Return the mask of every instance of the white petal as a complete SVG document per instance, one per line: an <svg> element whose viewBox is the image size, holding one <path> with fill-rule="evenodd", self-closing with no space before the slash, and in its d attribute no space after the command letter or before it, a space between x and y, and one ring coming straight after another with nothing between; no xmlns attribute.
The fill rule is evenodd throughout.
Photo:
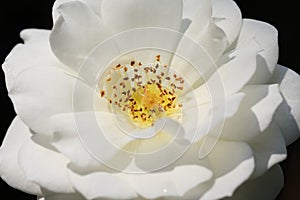
<svg viewBox="0 0 300 200"><path fill-rule="evenodd" d="M78 171L84 173L88 173L95 170L101 170L102 164L89 154L89 153L80 140L79 136L76 130L76 128L73 124L73 118L67 114L61 114L63 115L54 116L50 118L55 122L54 128L55 126L54 137L52 142L51 142L54 147L65 156L70 159L72 168L74 168Z"/></svg>
<svg viewBox="0 0 300 200"><path fill-rule="evenodd" d="M184 34L176 49L176 53L186 59L184 60L176 56L173 58L171 66L175 71L187 80L192 88L196 88L208 79L217 69L215 63L221 56L226 48L227 44L225 33L212 21L212 6L210 0L186 0L182 2L184 6L183 18L186 18L183 22L186 27L182 31Z"/></svg>
<svg viewBox="0 0 300 200"><path fill-rule="evenodd" d="M224 200L251 200L255 199L260 200L268 200L275 199L283 187L284 186L284 182L283 173L279 165L276 165L265 174L257 179L251 180L245 183L239 188L236 190L233 196L229 198L225 198Z"/></svg>
<svg viewBox="0 0 300 200"><path fill-rule="evenodd" d="M252 179L258 177L262 175L268 170L276 164L282 161L286 158L286 151L285 142L282 134L279 128L276 124L272 124L267 130L249 142L249 144L252 148L255 160L255 169L252 175Z"/></svg>
<svg viewBox="0 0 300 200"><path fill-rule="evenodd" d="M85 200L85 199L82 195L78 194L54 194L52 195L51 195L43 197L38 198L38 200Z"/></svg>
<svg viewBox="0 0 300 200"><path fill-rule="evenodd" d="M219 68L211 66L206 70L208 73L203 75L206 80L206 84L201 85L193 91L199 98L201 102L205 102L210 101L209 99L211 94L217 91L221 94L225 93L226 96L237 92L248 83L251 78L254 74L257 66L256 62L256 58L260 50L260 48L256 41L252 40L242 48L240 48L229 54L224 55L222 59L226 60ZM190 71L183 68L186 72L184 73L188 73ZM233 74L239 75L232 78ZM206 62L204 66L210 66Z"/></svg>
<svg viewBox="0 0 300 200"><path fill-rule="evenodd" d="M279 92L278 85L256 85L246 86L241 92L246 94L246 95L237 113L231 118L226 121L223 129L221 137L231 140L246 141L258 135L264 131L269 126L273 119L276 110L282 101L282 98Z"/></svg>
<svg viewBox="0 0 300 200"><path fill-rule="evenodd" d="M142 129L131 127L128 121L120 121L116 118L117 123L113 122L113 117L102 115L102 118L98 117L100 125L106 138L117 148L110 150L111 147L105 145L101 145L106 152L106 157L112 157L108 165L112 167L117 167L117 169L122 169L129 172L135 171L133 172L155 171L169 165L180 157L189 146L191 144L183 138L183 130L177 121L167 118L163 118L155 122L153 127ZM106 122L101 122L104 118ZM127 152L121 152L120 150L125 151ZM110 120L113 123L109 123ZM105 162L108 159L104 159ZM133 161L130 163L127 161ZM99 150L98 145L96 145Z"/></svg>
<svg viewBox="0 0 300 200"><path fill-rule="evenodd" d="M80 1L86 4L92 10L98 15L101 16L101 12L102 0L78 0L76 1ZM57 0L54 2L52 14L53 18L53 21L54 25L57 19L58 19L60 15L58 9L60 5L68 2L75 1L73 0Z"/></svg>
<svg viewBox="0 0 300 200"><path fill-rule="evenodd" d="M87 199L107 198L118 199L132 199L137 197L136 193L132 187L120 177L116 174L101 172L93 173L83 176L69 170L69 176L72 183L76 189L78 191Z"/></svg>
<svg viewBox="0 0 300 200"><path fill-rule="evenodd" d="M51 66L60 67L65 69L66 67L61 63L58 60L54 55L51 50L49 42L49 37L50 31L46 30L28 29L21 32L21 37L24 41L24 44L19 44L16 46L14 48L8 56L3 64L3 69L5 74L7 89L10 90L16 77L23 71L31 67L38 67Z"/></svg>
<svg viewBox="0 0 300 200"><path fill-rule="evenodd" d="M168 28L176 30L179 30L181 24L182 12L182 0L154 0L150 1L146 0L128 0L124 1L114 0L103 0L102 13L102 17L104 22L110 29L114 33L122 32L123 31L136 28L151 27Z"/></svg>
<svg viewBox="0 0 300 200"><path fill-rule="evenodd" d="M189 165L187 166L181 166L169 171L156 173L136 174L123 174L125 173L109 174L100 172L91 174L84 176L80 176L70 171L70 176L76 189L83 194L86 198L91 199L105 197L121 199L135 198L139 195L147 199L150 199L167 196L183 196L185 192L199 184L203 183L208 180L212 175L211 171L201 166ZM99 187L88 187L92 184ZM114 188L110 186L114 184Z"/></svg>
<svg viewBox="0 0 300 200"><path fill-rule="evenodd" d="M212 15L215 20L216 25L222 29L225 33L229 44L232 44L235 40L240 32L240 31L242 24L242 16L240 10L236 4L233 0L212 0L212 5L213 13Z"/></svg>
<svg viewBox="0 0 300 200"><path fill-rule="evenodd" d="M206 159L199 159L199 150L200 148L199 143L188 143L183 139L180 141L181 138L172 138L168 133L161 132L160 134L150 140L138 141L135 143L137 151L136 152L134 162L127 171L132 172L139 172L143 173L148 172L159 172L159 170L166 171L171 171L175 168L179 166L188 165L197 165L209 168L209 166ZM175 135L178 133L171 133Z"/></svg>
<svg viewBox="0 0 300 200"><path fill-rule="evenodd" d="M204 22L205 21L204 17L210 16L212 14L211 11L211 1L209 0L183 0L183 19L188 19L192 21L199 13L202 13L203 17Z"/></svg>
<svg viewBox="0 0 300 200"><path fill-rule="evenodd" d="M216 178L212 186L200 199L203 200L217 199L222 198L227 196L231 196L237 187L249 178L253 171L255 165L254 160L251 149L246 143L235 142L223 141L219 140L213 151L209 154L209 158L214 174Z"/></svg>
<svg viewBox="0 0 300 200"><path fill-rule="evenodd" d="M256 58L260 49L259 45L253 40L246 45L242 48L238 49L230 55L229 54L230 59L228 62L219 67L218 71L208 80L212 85L216 81L222 81L224 89L226 95L235 93L235 92L239 91L242 87L246 85L253 75L256 69Z"/></svg>
<svg viewBox="0 0 300 200"><path fill-rule="evenodd" d="M36 183L42 187L50 191L57 193L73 193L74 190L70 181L67 174L67 165L70 161L60 154L51 150L45 148L37 144L31 139L29 139L23 144L19 153L19 162L27 178L31 181Z"/></svg>
<svg viewBox="0 0 300 200"><path fill-rule="evenodd" d="M272 83L279 83L279 88L282 95L284 99L283 103L280 106L275 115L275 121L279 126L285 138L286 144L288 145L294 142L300 135L300 112L299 114L300 106L300 78L298 74L291 70L287 68L277 64L273 75L269 82Z"/></svg>
<svg viewBox="0 0 300 200"><path fill-rule="evenodd" d="M106 30L99 16L98 16L83 3L78 1L73 1L60 5L58 8L60 15L59 19L56 22L50 36L50 41L52 49L55 55L65 64L76 71L78 71L81 63L92 49L98 44L104 40L108 35Z"/></svg>
<svg viewBox="0 0 300 200"><path fill-rule="evenodd" d="M193 10L192 13L185 14L185 17L192 17L188 20L191 20L190 24L183 35L191 39L200 46L206 50L208 54L214 61L218 60L226 48L227 44L226 37L225 33L213 22L212 17L212 6L210 1L203 1L201 5L198 3L194 4L197 9L196 12L194 9L190 9L191 5L193 5L194 1L190 1L186 0L185 5L186 9ZM180 43L179 46L180 49Z"/></svg>
<svg viewBox="0 0 300 200"><path fill-rule="evenodd" d="M208 17L212 17L216 25L222 29L226 35L229 45L235 40L239 33L242 24L241 13L238 7L234 1L230 0L211 0L213 1L207 0L183 0L183 17L185 26L188 27L197 15L197 14L201 13L203 21Z"/></svg>
<svg viewBox="0 0 300 200"><path fill-rule="evenodd" d="M31 68L22 72L15 80L11 90L9 92L10 97L14 103L15 109L20 118L35 131L40 131L45 132L49 124L45 122L51 115L67 112L73 112L73 98L77 98L76 107L77 111L87 110L93 108L93 101L89 97L95 92L81 81L64 71L57 68L46 67L44 68ZM79 96L74 95L74 90L75 82L77 87L76 92L81 95Z"/></svg>
<svg viewBox="0 0 300 200"><path fill-rule="evenodd" d="M218 68L214 61L211 58L207 51L202 45L188 37L181 37L178 46L176 46L176 55L173 56L172 61L170 65L170 70L174 70L175 73L185 79L185 87L184 91L188 90L188 91L198 87L210 78L210 77Z"/></svg>
<svg viewBox="0 0 300 200"><path fill-rule="evenodd" d="M88 173L97 170L107 170L103 164L107 166L113 167L117 166L120 170L127 166L131 160L126 153L121 154L121 149L129 143L132 139L122 132L122 129L115 122L115 117L109 113L96 113L96 117L94 113L88 113L62 114L51 117L54 135L52 143L57 149L69 158L70 158L73 168L84 173Z"/></svg>
<svg viewBox="0 0 300 200"><path fill-rule="evenodd" d="M18 154L23 143L31 137L31 134L28 127L21 121L19 117L16 117L9 128L4 140L0 149L0 172L1 178L5 181L11 186L24 192L37 195L42 195L41 190L39 186L32 182L27 179L20 166L18 162Z"/></svg>
<svg viewBox="0 0 300 200"><path fill-rule="evenodd" d="M230 96L224 99L215 99L207 103L202 104L198 105L192 105L188 102L184 104L183 111L183 118L182 125L184 129L185 133L185 137L190 141L196 141L200 139L207 134L213 135L212 131L219 125L223 124L226 119L231 117L237 112L244 97L245 94L239 93ZM201 101L202 96L197 96ZM193 118L189 117L193 115ZM214 136L218 137L218 135L214 135Z"/></svg>
<svg viewBox="0 0 300 200"><path fill-rule="evenodd" d="M189 144L181 145L173 140L174 138L168 135L161 131L156 137L146 140L142 141L142 140L135 144L133 144L137 146L137 152L135 155L135 164L138 168L139 171L155 171L159 169L162 169L176 161L187 149Z"/></svg>
<svg viewBox="0 0 300 200"><path fill-rule="evenodd" d="M152 173L136 175L122 174L122 178L123 176L135 190L138 194L147 199L152 199L166 196L170 196L181 197L188 191L196 186L205 182L211 178L212 174L209 170L204 167L196 165L188 165L184 166L180 166L171 171L165 172Z"/></svg>
<svg viewBox="0 0 300 200"><path fill-rule="evenodd" d="M249 83L256 84L266 83L271 76L277 63L278 59L278 37L277 39L278 34L276 29L272 26L266 23L254 20L244 19L243 24L240 35L238 40L236 50L246 45L250 41L254 39L260 46L262 50L259 54L257 61L257 66L255 74Z"/></svg>
<svg viewBox="0 0 300 200"><path fill-rule="evenodd" d="M53 129L54 137L52 143L58 150L72 160L72 169L76 168L76 170L85 173L96 170L107 170L106 166L120 170L128 170L127 166L131 163L133 157L136 156L136 161L142 169L152 166L146 165L150 159L161 159L165 161L170 161L160 152L156 153L155 155L147 159L147 163L140 159L135 153L140 152L144 153L150 149L158 150L154 147L167 144L171 141L178 143L183 136L180 131L176 132L180 125L175 125L168 119L166 124L162 118L162 122L159 126L159 121L155 123L154 128L143 129L135 128L129 124L128 120L124 120L116 115L105 113L82 112L78 113L61 114L56 116L52 116L49 121ZM183 151L169 152L175 149L171 146L168 150L171 161L175 160L181 155ZM160 140L164 137L153 137L160 131L169 134L166 140ZM182 146L177 145L180 150L187 148L188 143ZM176 157L170 157L170 153L176 154ZM150 139L146 136L150 134ZM153 164L163 164L154 162ZM150 145L148 144L155 144L156 146Z"/></svg>

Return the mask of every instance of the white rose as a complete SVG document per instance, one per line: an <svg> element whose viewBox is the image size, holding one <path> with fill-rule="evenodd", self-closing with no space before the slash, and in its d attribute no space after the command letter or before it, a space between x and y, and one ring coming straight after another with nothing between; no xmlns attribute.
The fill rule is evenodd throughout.
<svg viewBox="0 0 300 200"><path fill-rule="evenodd" d="M270 24L242 18L238 6L231 0L85 0L80 1L56 0L53 10L54 27L52 31L31 29L22 31L21 36L25 43L17 45L8 56L3 66L5 72L7 88L18 115L11 124L0 150L0 175L10 186L45 199L193 199L209 200L226 198L233 199L274 199L283 186L283 176L278 163L286 158L286 147L299 137L300 78L295 72L277 64L278 55L277 32Z"/></svg>

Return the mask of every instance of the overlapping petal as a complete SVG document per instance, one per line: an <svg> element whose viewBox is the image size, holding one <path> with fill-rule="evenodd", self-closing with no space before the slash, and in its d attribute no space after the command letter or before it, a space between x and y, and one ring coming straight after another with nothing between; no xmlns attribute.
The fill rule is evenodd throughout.
<svg viewBox="0 0 300 200"><path fill-rule="evenodd" d="M263 200L270 199L275 199L277 195L278 195L284 184L283 173L280 166L278 165L277 165L272 168L265 174L263 176L259 177L256 179L248 181L238 188L235 192L233 196L229 198L225 198L224 200L248 200L259 199Z"/></svg>
<svg viewBox="0 0 300 200"><path fill-rule="evenodd" d="M119 33L123 31L132 29L136 28L153 27L174 29L175 30L179 30L181 24L182 14L182 0L154 0L150 1L146 0L128 0L124 1L112 0L103 0L102 13L102 17L105 25L109 28L112 33Z"/></svg>
<svg viewBox="0 0 300 200"><path fill-rule="evenodd" d="M254 169L255 165L253 156L252 151L249 145L245 143L241 142L236 142L221 140L220 139L214 148L208 156L208 159L210 164L210 168L213 172L213 176L212 180L207 183L198 186L188 192L185 197L187 199L199 199L203 200L218 199L228 196L231 196L237 187L248 179L251 175ZM230 162L227 160L230 159Z"/></svg>
<svg viewBox="0 0 300 200"><path fill-rule="evenodd" d="M217 61L225 50L227 46L227 42L225 33L213 22L212 17L212 6L211 1L207 0L196 3L192 1L187 0L183 2L187 5L185 5L186 13L184 13L184 17L189 17L190 23L184 31L184 36L192 39L196 43L200 46L204 48L213 61ZM192 4L196 7L191 8ZM179 47L180 49L180 42Z"/></svg>
<svg viewBox="0 0 300 200"><path fill-rule="evenodd" d="M228 43L228 45L231 45L236 39L240 32L242 24L242 16L240 10L236 4L233 0L212 0L212 9L213 11L212 16L217 26L219 27L225 32Z"/></svg>
<svg viewBox="0 0 300 200"><path fill-rule="evenodd" d="M132 199L137 197L137 195L150 199L169 196L170 197L176 197L183 196L185 192L197 185L207 181L211 176L211 172L204 167L193 165L185 166L178 167L171 171L146 174L126 174L122 173L110 174L100 172L91 174L84 176L80 176L70 171L70 176L73 183L77 190L83 194L87 199L103 198L107 197L121 199ZM97 186L92 188L88 186L91 184ZM110 186L114 185L114 187Z"/></svg>
<svg viewBox="0 0 300 200"><path fill-rule="evenodd" d="M85 4L98 15L101 16L101 12L102 2L104 0L77 0ZM58 9L62 4L74 1L75 0L56 0L54 3L52 11L53 23L54 25L56 21L60 16Z"/></svg>
<svg viewBox="0 0 300 200"><path fill-rule="evenodd" d="M98 44L104 40L108 37L108 32L103 23L100 17L96 14L85 4L79 1L70 1L72 2L65 3L61 5L57 8L60 15L59 19L56 22L50 36L50 42L52 50L59 60L77 72L81 64L91 50Z"/></svg>
<svg viewBox="0 0 300 200"><path fill-rule="evenodd" d="M218 70L207 80L207 84L210 85L216 84L221 81L226 96L237 92L245 86L251 79L255 72L257 67L256 58L258 54L261 49L255 40L251 40L249 43L242 48L237 49L232 53L228 55L229 61L218 68ZM232 77L233 74L238 75L233 78Z"/></svg>
<svg viewBox="0 0 300 200"><path fill-rule="evenodd" d="M60 199L65 200L85 200L85 199L82 195L78 194L51 194L53 195L49 195L44 197L38 198L38 200L56 200Z"/></svg>
<svg viewBox="0 0 300 200"><path fill-rule="evenodd" d="M73 193L75 192L67 174L67 165L69 162L69 160L61 154L49 149L45 148L40 145L36 143L31 139L25 141L20 149L19 154L19 158L18 160L22 168L27 179L35 183L49 191L56 193Z"/></svg>
<svg viewBox="0 0 300 200"><path fill-rule="evenodd" d="M8 56L2 66L5 73L6 83L7 89L10 90L15 80L20 73L25 70L34 67L38 67L53 66L64 69L68 68L62 64L55 56L52 52L50 46L49 41L49 37L50 31L46 30L31 29L27 29L22 31L20 35L23 40L24 40L24 44L19 44L16 46L14 48ZM32 57L34 54L34 60ZM73 71L68 71L71 73Z"/></svg>
<svg viewBox="0 0 300 200"><path fill-rule="evenodd" d="M262 50L259 54L256 60L257 64L255 74L249 82L251 84L262 84L266 83L271 76L274 70L277 63L279 54L278 43L278 32L274 27L269 24L259 21L247 19L244 19L240 35L238 39L236 49L241 48L249 43L249 41L254 40L259 44Z"/></svg>
<svg viewBox="0 0 300 200"><path fill-rule="evenodd" d="M20 149L24 142L30 139L31 135L28 127L21 121L19 117L16 117L12 123L1 146L0 151L0 174L1 178L7 182L11 186L25 192L36 195L41 195L42 193L41 188L36 184L28 179L26 175L18 162L19 153Z"/></svg>
<svg viewBox="0 0 300 200"><path fill-rule="evenodd" d="M133 188L124 180L120 176L120 174L114 174L102 172L93 173L87 174L89 175L82 176L73 172L69 169L69 176L72 183L76 189L78 191L87 199L99 199L104 198L123 199L133 199L137 197L137 195Z"/></svg>
<svg viewBox="0 0 300 200"><path fill-rule="evenodd" d="M283 136L281 132L279 127L274 123L272 124L271 124L269 128L261 134L250 141L249 140L249 144L251 147L254 155L255 161L255 169L253 173L251 178L256 178L263 175L265 173L272 167L285 159L287 155L284 137Z"/></svg>
<svg viewBox="0 0 300 200"><path fill-rule="evenodd" d="M240 105L244 98L244 94L240 93L232 95L225 99L217 99L202 104L196 105L192 103L187 102L185 110L183 112L183 116L182 125L184 129L185 133L185 138L191 141L197 141L206 135L211 133L217 126L221 126L227 118L234 116L239 109ZM200 102L203 96L199 96ZM191 120L190 116L194 116ZM220 128L219 131L223 131Z"/></svg>
<svg viewBox="0 0 300 200"><path fill-rule="evenodd" d="M9 95L13 102L17 113L24 122L32 129L36 131L40 131L46 134L50 124L46 122L49 117L56 114L68 112L73 112L73 105L72 101L74 96L73 91L76 82L77 87L77 91L80 96L84 96L87 98L82 98L77 101L77 110L80 111L91 109L93 101L91 94L95 94L93 90L83 82L67 72L55 67L35 67L24 71L15 78L14 84L9 92Z"/></svg>
<svg viewBox="0 0 300 200"><path fill-rule="evenodd" d="M295 141L300 135L299 126L300 128L300 112L299 114L300 106L300 79L298 74L291 70L281 65L277 65L275 69L274 73L272 77L269 81L271 83L278 83L280 92L284 99L283 103L279 107L274 117L276 122L279 126L285 138L286 144L288 145Z"/></svg>
<svg viewBox="0 0 300 200"><path fill-rule="evenodd" d="M278 85L257 85L247 86L243 88L242 92L246 94L246 95L237 113L231 118L226 121L225 122L221 137L232 140L247 141L254 137L258 135L268 128L272 121L274 113L275 113L277 108L280 104L282 102L282 98L279 92Z"/></svg>
<svg viewBox="0 0 300 200"><path fill-rule="evenodd" d="M74 114L73 113L56 115L51 118L53 122L53 131L54 135L52 143L59 151L71 160L71 166L75 169L83 173L89 173L93 171L111 171L107 166L114 168L113 164L115 164L119 167L125 168L131 162L132 158L130 158L128 154L124 153L120 156L118 156L119 152L133 139L127 136L116 124L114 114L102 112L97 113L87 112L83 112ZM98 154L90 150L92 144L102 156L95 156Z"/></svg>

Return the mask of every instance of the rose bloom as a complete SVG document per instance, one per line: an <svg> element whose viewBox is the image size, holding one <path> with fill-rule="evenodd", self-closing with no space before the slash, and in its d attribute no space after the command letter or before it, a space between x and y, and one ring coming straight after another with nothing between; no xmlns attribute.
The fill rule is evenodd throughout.
<svg viewBox="0 0 300 200"><path fill-rule="evenodd" d="M277 32L274 27L263 22L242 18L239 8L232 0L87 0L79 1L57 0L53 7L53 30L26 29L20 34L25 44L18 44L8 56L3 66L7 89L17 114L7 133L0 150L0 177L14 188L35 195L40 199L197 199L205 200L224 199L275 199L283 186L283 174L278 163L286 158L286 146L292 143L299 137L300 83L299 75L287 68L277 64L278 56Z"/></svg>

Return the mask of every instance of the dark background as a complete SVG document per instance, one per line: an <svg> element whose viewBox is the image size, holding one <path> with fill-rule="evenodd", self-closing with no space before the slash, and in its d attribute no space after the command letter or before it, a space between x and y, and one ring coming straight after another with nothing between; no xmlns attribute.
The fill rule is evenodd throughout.
<svg viewBox="0 0 300 200"><path fill-rule="evenodd" d="M299 38L300 36L298 28L299 24L299 11L297 9L296 1L288 0L283 1L265 0L236 0L243 14L243 18L251 18L267 22L273 25L278 29L279 33L280 56L279 63L288 67L300 73L299 52ZM0 44L0 63L3 63L6 56L16 44L22 42L19 37L20 31L26 28L32 28L51 29L52 25L51 12L54 0L28 0L24 1L4 1L5 3L0 3L0 21L1 19ZM288 147L288 159L281 164L283 168L285 176L285 186L277 200L288 200L297 199L300 186L300 156L296 155L300 153L300 140ZM12 104L7 95L5 84L4 74L0 70L0 98L1 104L0 143L3 139L6 131L15 115ZM36 199L36 197L22 193L10 187L0 179L0 190L1 194L5 193L9 195L11 199L17 198L18 199Z"/></svg>

